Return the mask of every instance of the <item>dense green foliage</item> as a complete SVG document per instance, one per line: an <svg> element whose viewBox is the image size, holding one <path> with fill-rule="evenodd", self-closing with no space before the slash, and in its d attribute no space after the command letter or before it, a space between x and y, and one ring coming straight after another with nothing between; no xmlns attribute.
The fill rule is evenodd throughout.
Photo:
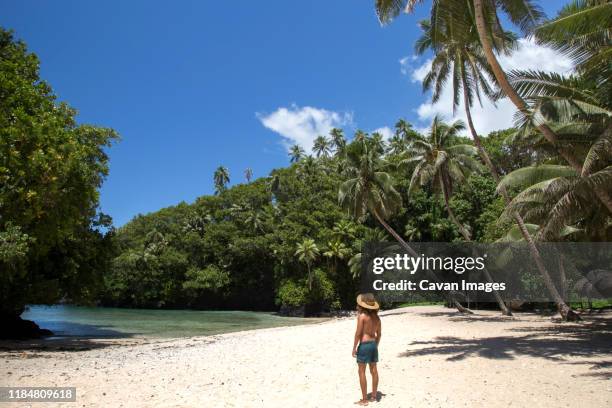
<svg viewBox="0 0 612 408"><path fill-rule="evenodd" d="M111 247L110 234L101 232L111 225L109 217L97 213L98 189L108 172L108 158L104 150L118 136L110 129L75 124L76 111L63 103L59 103L48 84L39 78L39 62L36 56L28 52L22 42L15 41L11 33L0 29L0 271L0 302L2 314L20 313L24 305L31 302L50 303L65 297L78 301L90 299L92 294L101 284L101 272L105 269Z"/></svg>
<svg viewBox="0 0 612 408"><path fill-rule="evenodd" d="M546 20L535 2L515 0L436 0L429 19L421 23L423 34L415 46L418 53L433 52L432 66L423 83L437 101L446 85L452 87L453 108L466 110L469 139L460 135L465 125L435 119L427 135L418 134L406 120L398 120L395 133L387 142L381 134L358 131L348 141L339 128L315 138L311 156L299 145L289 150L289 166L273 170L268 177L252 180L253 172L248 166L244 172L246 183L230 186L229 170L220 165L212 176L216 193L146 215L139 215L115 232L108 217L97 212L99 188L109 169L105 150L117 136L113 130L75 123L75 111L57 100L48 84L39 78L37 58L5 31L0 31L0 293L1 314L18 314L26 303L51 303L63 298L77 302L100 299L104 304L139 307L176 307L254 309L283 309L306 314L352 306L358 285L362 243L369 241L527 241L539 270L537 284L546 286L565 318L572 315L539 259L535 241L612 241L612 104L610 96L611 3L603 0L574 0L561 10L557 19ZM538 71L503 71L495 53L512 53L516 36L502 28L501 12L525 33L573 58L575 70L567 75ZM483 96L492 99L509 98L517 109L515 128L494 132L485 137L476 133L469 109ZM422 2L413 0L376 0L375 4L381 22L388 22L406 8L410 11Z"/></svg>
<svg viewBox="0 0 612 408"><path fill-rule="evenodd" d="M340 184L351 179L346 157L360 151L357 141L335 149L332 157L305 156L287 167L273 170L268 177L220 190L215 195L199 197L193 204L182 203L147 215L140 215L118 230L116 237L120 252L106 278L107 290L104 299L106 304L143 307L195 307L271 309L279 307L297 308L305 306L307 312L352 307L360 276L351 272L351 260L358 255L365 240L391 240L373 216L362 212L360 220L352 218L337 202ZM396 155L389 144L361 132L367 143L377 145L378 155L385 151L386 168L403 204L388 220L390 226L411 241L459 241L461 234L445 212L444 199L429 186L409 194L410 179L414 166L402 162L409 144L401 135L402 127L398 125L398 135L405 147ZM504 207L495 193L496 183L485 173L473 173L462 183L456 185L449 203L457 216L472 232L476 240L494 240L501 236L496 222ZM520 160L529 153L513 146L511 155L494 147L490 150L499 156L510 156L508 167L500 169L505 173L520 165ZM487 140L492 146L503 146L504 132L493 134ZM456 145L470 144L469 139L451 135ZM414 132L408 138L421 137Z"/></svg>

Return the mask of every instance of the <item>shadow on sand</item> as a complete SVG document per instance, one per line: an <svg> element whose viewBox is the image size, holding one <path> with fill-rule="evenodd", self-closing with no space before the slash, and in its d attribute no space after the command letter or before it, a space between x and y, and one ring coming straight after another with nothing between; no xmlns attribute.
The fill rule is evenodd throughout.
<svg viewBox="0 0 612 408"><path fill-rule="evenodd" d="M10 340L0 340L0 351L9 355L14 354L18 356L27 351L63 352L68 351L84 351L104 348L112 346L131 344L125 339L133 339L135 343L142 343L142 339L134 339L138 333L126 333L111 329L104 326L74 323L65 326L65 332L70 333L69 335L61 333L46 338L38 339Z"/></svg>
<svg viewBox="0 0 612 408"><path fill-rule="evenodd" d="M566 356L591 357L600 355L608 357L612 351L612 318L594 317L587 322L580 324L562 324L540 327L526 327L508 328L511 332L526 333L520 337L509 336L484 337L469 339L451 336L437 337L431 341L420 341L412 342L410 346L423 346L416 349L411 349L401 353L400 357L435 355L448 355L447 361L457 361L472 357L482 357L490 359L514 359L517 354L563 362ZM608 364L608 361L602 361L601 364Z"/></svg>

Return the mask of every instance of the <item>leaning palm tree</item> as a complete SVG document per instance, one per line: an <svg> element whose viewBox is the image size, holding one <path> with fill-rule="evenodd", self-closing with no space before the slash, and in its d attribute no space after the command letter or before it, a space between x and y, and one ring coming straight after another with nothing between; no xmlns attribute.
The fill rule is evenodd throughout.
<svg viewBox="0 0 612 408"><path fill-rule="evenodd" d="M502 10L511 22L520 27L523 32L530 33L543 21L544 15L541 9L535 5L533 0L473 0L467 3L470 13L465 13L466 1L460 0L440 0L433 3L432 15L440 12L450 15L454 14L460 17L453 20L460 30L469 30L475 24L485 57L495 78L504 95L510 99L523 117L533 119L533 113L526 101L519 95L509 81L496 56L494 44L492 40L494 33L503 31L498 13L498 8ZM376 0L376 9L381 22L385 23L396 17L403 9L411 13L418 2L422 4L423 0ZM557 146L558 138L545 121L534 121L534 124L543 135L553 146ZM580 162L571 151L559 149L559 154L577 170L581 167Z"/></svg>
<svg viewBox="0 0 612 408"><path fill-rule="evenodd" d="M572 0L561 9L556 18L546 21L535 29L535 37L538 42L554 48L572 59L575 65L575 71L581 76L598 85L594 92L600 100L607 99L608 103L612 102L610 96L612 92L612 66L609 62L612 55L612 34L610 21L612 21L612 3L608 0Z"/></svg>
<svg viewBox="0 0 612 408"><path fill-rule="evenodd" d="M347 166L346 171L350 178L341 184L339 191L339 203L353 218L363 220L368 211L410 255L415 257L419 256L386 221L395 212L401 207L401 196L394 187L391 176L382 170L386 167L385 161L381 158L379 150L366 139L361 141L357 139L346 147L346 158ZM473 313L468 309L462 306L458 300L454 298L454 293L450 293L451 299L459 311L467 313Z"/></svg>
<svg viewBox="0 0 612 408"><path fill-rule="evenodd" d="M346 147L347 174L350 174L350 178L341 184L339 192L339 205L346 210L356 219L362 219L369 211L380 224L399 242L403 242L402 238L389 225L385 220L401 207L401 196L394 187L391 176L382 170L384 163L376 149L366 142L355 141Z"/></svg>
<svg viewBox="0 0 612 408"><path fill-rule="evenodd" d="M308 281L309 289L312 289L312 279L311 266L314 261L318 258L320 252L316 244L313 239L308 238L303 241L297 245L297 248L295 254L301 262L305 263L307 267L308 273Z"/></svg>
<svg viewBox="0 0 612 408"><path fill-rule="evenodd" d="M329 157L331 150L330 141L324 136L319 136L315 138L313 146L313 151L317 157L323 156L324 157Z"/></svg>
<svg viewBox="0 0 612 408"><path fill-rule="evenodd" d="M250 183L251 180L253 175L253 170L250 168L246 168L244 171L244 175L247 182L248 183Z"/></svg>
<svg viewBox="0 0 612 408"><path fill-rule="evenodd" d="M453 20L457 30L467 32L473 29L474 20L484 55L501 91L509 98L523 116L530 117L531 113L525 101L517 94L500 65L494 52L494 43L495 33L504 33L497 13L498 7L502 8L512 22L519 26L524 32L530 32L543 18L542 11L529 0L466 0L440 0L433 3L431 16L438 14L446 16L455 15L460 16ZM515 213L514 217L521 232L530 249L531 254L545 283L561 314L567 320L578 320L579 316L566 304L555 286L531 235L520 215ZM381 23L387 23L396 17L404 10L409 13L413 11L415 6L424 0L375 0L376 11ZM546 123L540 122L537 127L551 144L557 145L557 138L555 133L550 129ZM580 168L579 162L567 151L558 152L576 169ZM483 157L494 178L499 181L499 175L490 161ZM507 193L504 188L501 193L505 201L510 202ZM466 5L470 12L466 14Z"/></svg>
<svg viewBox="0 0 612 408"><path fill-rule="evenodd" d="M213 177L215 188L215 194L219 194L226 189L226 185L230 182L230 178L228 169L223 166L219 166L215 171Z"/></svg>
<svg viewBox="0 0 612 408"><path fill-rule="evenodd" d="M522 188L521 192L514 197L501 216L502 221L506 221L513 212L520 213L525 220L539 226L537 236L542 240L557 240L570 229L581 229L591 238L595 240L607 240L608 231L612 228L611 220L604 206L595 194L594 187L602 187L612 191L612 165L604 167L585 177L580 177L571 166L555 165L541 165L518 169L506 175L498 185L498 189L502 188L511 189ZM611 155L609 151L603 154Z"/></svg>
<svg viewBox="0 0 612 408"><path fill-rule="evenodd" d="M421 186L431 183L435 189L441 191L448 215L456 226L466 241L471 241L471 236L468 230L456 217L450 205L450 200L455 184L464 182L471 172L480 170L480 165L474 157L478 152L474 146L456 143L458 133L466 127L460 119L451 124L444 123L439 116L435 116L426 140L415 141L401 164L416 163L410 182L409 192L413 192Z"/></svg>
<svg viewBox="0 0 612 408"><path fill-rule="evenodd" d="M290 160L291 163L295 163L298 162L304 157L305 153L303 148L296 144L291 147L289 152Z"/></svg>
<svg viewBox="0 0 612 408"><path fill-rule="evenodd" d="M420 22L420 26L423 32L415 45L415 52L420 55L429 50L435 54L430 69L423 81L423 90L432 90L432 103L438 102L442 92L449 79L452 93L453 112L455 112L462 97L467 120L468 128L481 157L491 172L497 174L497 170L484 150L479 136L475 129L471 113L471 109L476 98L482 104L481 93L490 99L496 98L495 89L489 84L495 84L495 77L483 53L477 33L475 29L464 31L454 23L456 16L445 13L435 14L435 21L425 20ZM507 54L516 46L516 39L514 35L508 32L503 31L492 37L497 53Z"/></svg>

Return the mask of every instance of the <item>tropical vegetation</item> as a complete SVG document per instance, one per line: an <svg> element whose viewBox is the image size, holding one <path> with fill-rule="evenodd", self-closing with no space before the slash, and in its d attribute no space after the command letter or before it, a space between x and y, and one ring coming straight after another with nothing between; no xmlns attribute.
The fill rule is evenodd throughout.
<svg viewBox="0 0 612 408"><path fill-rule="evenodd" d="M132 307L172 307L262 309L304 314L354 307L364 242L394 240L411 252L410 242L497 242L522 241L527 244L541 282L565 319L579 318L552 277L558 273L543 262L539 242L612 241L612 133L611 42L612 3L601 0L572 0L553 19L547 19L534 0L440 0L431 2L431 16L420 24L422 35L415 44L416 54L432 53L432 64L422 84L436 102L450 85L453 108L465 110L467 123L436 116L427 131L420 132L404 119L397 120L394 134L387 140L380 134L356 130L352 138L337 128L315 138L312 146L289 146L289 164L257 179L249 166L244 171L245 183L230 184L229 169L220 165L213 175L215 193L135 218L115 231L108 216L98 212L98 190L109 169L106 148L118 137L112 129L76 124L74 109L57 101L48 84L38 77L38 59L7 31L0 31L0 268L1 315L16 317L27 303L51 303L60 299ZM512 53L518 44L511 28L570 57L574 63L573 72L562 74L540 71L503 70L498 55ZM506 97L516 106L515 127L480 136L470 110L484 98L496 101ZM425 0L375 0L375 7L381 23L388 23L405 10L410 12ZM448 299L461 311L469 312L453 292ZM499 307L508 314L507 306L498 298Z"/></svg>

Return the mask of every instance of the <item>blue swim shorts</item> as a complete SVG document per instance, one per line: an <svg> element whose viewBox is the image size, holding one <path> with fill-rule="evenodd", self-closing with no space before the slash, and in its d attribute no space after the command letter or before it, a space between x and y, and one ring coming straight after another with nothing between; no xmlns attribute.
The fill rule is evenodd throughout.
<svg viewBox="0 0 612 408"><path fill-rule="evenodd" d="M378 354L377 345L376 341L372 340L371 341L361 342L358 347L356 357L357 363L378 363Z"/></svg>

